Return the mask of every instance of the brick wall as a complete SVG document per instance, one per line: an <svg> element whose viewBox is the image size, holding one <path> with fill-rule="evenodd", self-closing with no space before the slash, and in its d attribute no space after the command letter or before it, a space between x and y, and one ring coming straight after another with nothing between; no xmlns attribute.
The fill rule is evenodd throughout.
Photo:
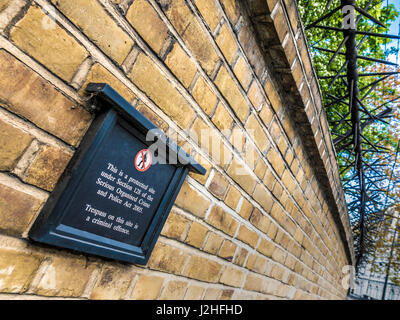
<svg viewBox="0 0 400 320"><path fill-rule="evenodd" d="M348 218L331 139L316 77L313 70L299 16L294 0L74 0L1 0L0 8L0 298L60 297L90 299L341 299L347 294L342 285L342 267L351 264L354 259ZM135 107L170 136L208 170L205 176L190 174L185 182L147 265L130 265L31 243L26 236L93 119L84 89L89 82L107 82ZM212 134L211 143L200 138L203 129Z"/></svg>

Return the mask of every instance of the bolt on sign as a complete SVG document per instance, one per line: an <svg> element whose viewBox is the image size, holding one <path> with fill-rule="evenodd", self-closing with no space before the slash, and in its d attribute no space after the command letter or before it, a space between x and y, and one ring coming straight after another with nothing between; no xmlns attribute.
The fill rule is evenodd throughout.
<svg viewBox="0 0 400 320"><path fill-rule="evenodd" d="M31 230L29 236L32 240L52 245L132 263L146 264L183 182L189 171L205 174L206 170L178 146L107 84L89 84L85 90L92 95L91 100L97 111L96 117Z"/></svg>

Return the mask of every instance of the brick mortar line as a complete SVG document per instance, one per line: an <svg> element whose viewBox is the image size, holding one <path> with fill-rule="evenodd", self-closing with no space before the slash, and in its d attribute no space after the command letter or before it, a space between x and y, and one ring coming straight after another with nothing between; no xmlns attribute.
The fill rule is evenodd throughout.
<svg viewBox="0 0 400 320"><path fill-rule="evenodd" d="M319 83L317 79L316 73L313 62L310 56L308 42L307 38L305 35L303 23L299 16L299 12L297 7L297 3L295 3L296 9L296 14L298 18L299 25L299 29L298 34L301 33L307 50L307 55L309 59L310 64L312 68L312 79L316 82L319 93L319 97L322 97L321 93L321 89ZM324 118L326 119L326 113L324 112L322 98L321 99L321 110L314 113L317 115L321 133L324 138L323 140L325 145L325 148L332 151L336 159L336 153L333 144L332 138L326 137L320 121L320 117L321 113L324 114ZM344 201L344 195L342 194L343 190L341 186L340 179L338 175L338 165L336 160L335 162L334 171L335 177L334 186L334 190L339 191L341 197L340 201ZM339 214L339 218L345 230L347 240L352 239L351 234L346 225L342 219L341 211L338 207ZM352 254L352 242L349 242L348 244L350 251L351 258L355 259ZM286 18L289 22L287 11L286 5L283 2L283 6ZM315 97L311 94L311 98L313 99L314 111L316 111L316 102L314 101ZM294 41L295 47L298 54L300 57L297 45L297 41ZM308 83L307 77L304 78L308 85L311 93L311 84ZM325 125L329 134L329 125L326 121ZM305 69L301 60L303 72L305 75ZM330 157L328 156L330 164L333 168ZM334 199L336 197L335 192L333 192ZM292 29L291 23L289 23L290 29ZM347 205L345 212L347 217ZM328 179L331 185L331 179ZM327 148L329 144L330 148Z"/></svg>
<svg viewBox="0 0 400 320"><path fill-rule="evenodd" d="M60 139L38 127L33 123L29 121L29 122L23 118L16 114L3 107L0 101L0 119L6 122L23 131L33 135L40 143L57 147L66 151L71 154L75 152L77 149L69 145Z"/></svg>
<svg viewBox="0 0 400 320"><path fill-rule="evenodd" d="M187 89L182 86L171 72L165 67L163 62L149 49L146 43L140 39L140 35L135 35L134 39L137 43L141 42L142 49L152 60L160 69L166 76L168 80L172 81L177 87L179 86L181 90L179 91L186 99L186 96L190 98L191 105L194 105L195 109L194 109L204 122L211 127L217 131L224 142L224 145L231 151L233 156L236 152L237 153L232 145L226 136L221 133L221 132L209 118L204 112L202 108L198 104L192 97L190 92L187 92ZM250 137L247 132L247 130L243 127L242 133L246 133L246 136L248 136L248 141L251 141L252 146L256 151L258 148L254 141ZM207 80L209 80L207 74L202 70L200 71L201 68L196 60L196 65L202 76ZM243 164L250 169L250 172L254 171L247 164L243 159L241 155L235 159L240 159ZM228 106L229 104L223 99L225 99L219 91L217 95L221 102L225 102ZM174 32L174 36L179 40L179 44L183 47L182 43L184 44L183 40L177 37ZM234 114L229 107L227 111L231 113L230 115L234 117ZM235 117L232 119L237 120L237 124L240 126L241 122ZM261 159L263 159L263 155L261 151L258 151ZM98 0L100 1L109 4L106 0ZM255 180L261 180L255 175L254 173ZM125 17L118 16L119 19L125 19ZM135 30L130 25L129 29ZM155 11L160 14L159 9ZM208 84L213 83L212 80L210 83L207 81ZM189 56L195 59L191 54ZM120 15L119 11L116 15ZM169 21L166 17L165 20ZM169 26L172 28L174 26Z"/></svg>
<svg viewBox="0 0 400 320"><path fill-rule="evenodd" d="M93 50L90 40L86 39L80 32L75 30L72 31L68 29L73 29L76 27L68 24L71 22L63 20L65 19L57 12L56 17L69 32L82 43L95 60L104 66L104 64L100 61L104 59L98 59L96 52L96 48L99 52L100 51L97 47ZM124 83L135 94L145 103L154 107L158 109L158 107L138 88L128 79L125 78L125 75L122 75L122 77L118 77L109 67L105 66L106 68L120 80L123 79L129 83ZM156 64L167 75L167 79L172 80L168 78L173 77L173 83L177 85L177 81L174 77L168 70L163 70L166 68L158 60L153 53L144 51ZM43 5L50 5L44 0L35 0L38 4ZM150 51L147 46L144 42L140 44L146 49ZM195 150L198 151L203 149L197 150L198 145L194 144ZM178 130L174 130L179 134L182 129L178 128ZM241 159L244 165L247 166L240 155L239 159ZM206 116L206 120L211 123L213 127L214 125ZM221 135L223 140L227 140L225 136ZM140 39L134 38L138 44ZM234 148L231 148L232 154L235 152ZM188 140L189 137L180 135ZM202 112L202 109L198 106L198 110ZM204 156L204 152L198 152L203 156ZM226 143L229 149L230 143ZM105 56L101 58L109 58ZM122 71L118 70L118 74ZM169 118L165 115L163 118L164 121L164 117ZM220 134L220 132L216 127L216 129ZM181 90L186 90L185 87ZM83 38L86 41L82 41ZM192 97L190 99L194 101ZM218 168L215 165L214 168ZM190 94L187 96L191 97ZM166 121L169 125L171 124ZM54 9L58 11L55 7ZM101 51L100 55L103 53ZM204 157L207 159L209 157ZM177 127L175 124L174 127ZM208 161L212 163L212 161ZM257 179L259 178L255 176ZM99 1L105 1L101 0ZM136 93L139 92L139 94Z"/></svg>
<svg viewBox="0 0 400 320"><path fill-rule="evenodd" d="M250 230L251 229L252 229L263 238L272 242L277 246L281 248L286 252L288 251L284 248L278 243L271 239L264 233L258 229L250 222L251 226ZM276 226L286 234L291 239L300 245L301 249L303 246L295 240L293 236L276 222L274 218L273 219L270 215L266 215L269 216L271 221L276 224ZM197 180L194 185L193 182L195 181L189 180L188 181L193 183L189 184L192 186L202 194L204 194L203 190L201 185L197 186ZM315 260L322 269L328 272L330 271L316 259L313 256L313 260ZM322 251L320 250L318 246L315 246L314 243L310 237L310 242L313 246L314 248L320 252L321 256L324 256ZM239 222L241 222L247 226L250 226L246 223L250 221L246 220L239 215ZM312 272L319 275L319 276L323 276L317 272L310 266L306 265ZM232 209L226 206L226 204L221 201L223 204L225 210L231 211ZM287 252L291 255L297 260L299 260L305 265L302 261L293 254L289 252ZM214 200L214 204L218 204L219 199ZM303 234L308 237L308 236L303 230ZM331 264L330 260L327 260L327 263ZM213 198L214 198L213 195L209 195ZM263 208L261 212L264 212ZM254 248L257 253L258 251ZM315 233L319 235L317 232ZM279 262L273 261L277 263ZM309 252L308 250L305 251Z"/></svg>
<svg viewBox="0 0 400 320"><path fill-rule="evenodd" d="M156 57L156 59L157 59L157 58ZM172 75L171 74L171 76L172 76Z"/></svg>
<svg viewBox="0 0 400 320"><path fill-rule="evenodd" d="M72 25L69 21L66 21L64 17L60 15L57 9L53 7L56 11L56 18L73 36L79 40L92 56L94 60L102 65L122 82L126 86L142 101L147 105L152 106L152 111L160 109L135 85L112 63L108 61L108 57L103 54L97 47L95 48L88 39L77 30L75 30L76 27ZM161 118L178 134L187 141L191 141L189 136L185 135L182 129L180 128L161 111L163 115ZM209 160L211 159L198 145L191 142L190 144L193 146L195 151L202 155L205 159ZM42 6L45 5L50 5L44 0L34 0ZM212 167L217 168L217 166L215 165ZM210 161L208 162L212 163L215 161ZM244 161L242 162L246 165Z"/></svg>
<svg viewBox="0 0 400 320"><path fill-rule="evenodd" d="M313 106L314 114L319 116L320 112L316 112L316 105L314 100L315 98L312 94L311 87L308 81L305 71L303 63L299 57L301 57L297 45L297 41L295 41L296 38L292 29L292 26L290 22L290 19L288 19L288 15L286 7L283 3L281 6L285 15L286 20L287 24L289 27L289 31L290 37L291 35L294 40L294 44L296 52L297 59L299 60L302 70L303 76L303 84L305 81L307 85L310 92L310 96L313 102ZM319 129L319 131L323 134L322 128L319 117L318 117L317 121ZM328 179L329 183L336 192L336 185L332 186L332 184L329 178ZM323 140L325 139L321 139L321 143L323 141L326 147L326 141ZM325 163L323 163L326 171L327 173L328 171L325 166ZM333 197L336 198L335 193L334 191L333 193ZM277 4L274 9L275 10L277 8ZM340 213L340 209L338 206L338 210ZM313 73L314 77L315 77L314 71ZM315 132L314 136L314 138L316 134ZM319 149L318 147L318 151L319 153ZM343 221L342 224L344 226Z"/></svg>
<svg viewBox="0 0 400 320"><path fill-rule="evenodd" d="M311 85L308 80L303 61L301 59L301 55L297 43L296 38L298 38L300 31L297 32L297 35L295 35L290 22L285 4L281 3L282 8L289 27L289 32L286 36L292 37L294 45L296 52L296 57L293 62L291 69L292 70L297 60L300 64L302 71L303 76L303 80L300 86L307 85L307 88L310 94L310 98L312 102L312 105L315 115L319 115L322 109L318 112L316 112L316 105L315 101L316 97L312 94ZM318 130L314 134L314 139L318 134L319 131L323 135L322 125L321 125L319 117L316 118L318 125ZM322 138L320 143L324 143L324 151L327 150L326 141ZM328 174L328 170L329 171L325 165L325 162L323 161L325 169ZM332 189L336 190L336 185L334 185ZM274 10L278 7L278 4L275 5ZM308 104L305 109L305 110L311 105ZM299 88L299 93L301 93L301 88ZM332 186L330 179L328 178L331 185ZM318 197L319 202L321 203L321 201ZM283 43L281 47L284 47ZM319 145L318 147L318 153L319 151ZM322 160L322 156L320 152L320 154ZM331 224L331 228L333 227Z"/></svg>
<svg viewBox="0 0 400 320"><path fill-rule="evenodd" d="M218 2L220 10L222 11L223 15L223 16L227 22L227 24L231 32L232 34L233 32L233 37L235 40L237 46L242 53L244 55L247 62L248 63L247 59L247 57L243 50L243 49L240 44L237 40L236 33L232 31L229 21L226 16L219 3L220 2ZM263 130L264 133L268 133L267 136L272 143L273 141L274 140L270 138L272 137L269 137L269 131L265 129L264 129L264 125L263 122L258 119L258 115L257 113L255 114L253 113L257 118L259 125L265 130ZM290 146L291 145L290 141L286 135L286 133L281 126L279 117L277 117L278 123L282 130L280 131L283 132L285 137L285 140L289 141L288 145ZM225 67L229 67L228 68L230 72L230 67L223 55L220 51L219 48L217 48L217 50L220 56L224 57L222 58L225 64ZM297 45L295 42L297 56L300 57L300 56L297 49ZM252 67L248 64L249 69L253 71L252 72L254 71ZM231 72L231 78L235 78L235 75ZM265 92L263 86L262 89L262 94L265 95ZM192 8L191 6L192 11L195 11L193 5L192 3ZM290 170L288 171L291 172L291 170L289 166L286 167ZM200 18L199 16L198 19L199 21L200 19L202 23L204 23ZM265 101L269 101L268 97ZM215 47L218 47L216 44L215 43ZM288 36L290 36L291 35L287 35L286 40ZM311 89L309 87L309 89L311 93ZM257 79L258 79L258 77L254 77ZM276 114L274 110L272 111ZM259 148L256 145L257 149ZM213 42L214 44L214 40L213 38ZM279 153L279 149L277 149ZM291 176L295 178L293 175ZM276 179L279 180L280 182L280 179ZM272 192L271 195L273 196ZM261 84L259 83L258 83L259 85ZM238 86L240 85L238 84L237 84ZM251 104L250 104L251 106L253 105ZM294 152L293 152L294 154L296 153Z"/></svg>
<svg viewBox="0 0 400 320"><path fill-rule="evenodd" d="M160 68L160 65L158 61L158 58L148 49L146 44L142 43L143 47L145 47L146 51L148 50L151 52L146 52L146 54L150 54L153 59L151 59L155 62L157 62L157 64ZM209 122L214 126L212 122L206 116L204 117L208 120L206 121ZM174 78L174 76L168 71L169 74L167 75ZM258 148L253 141L253 144L256 148L258 151ZM201 113L203 112L201 108L200 107L199 113ZM135 39L138 43L140 39L135 38ZM260 178L256 177L256 180L259 181L259 179ZM274 199L274 196L271 192L271 195ZM260 158L265 160L263 156ZM101 2L106 1L104 0L100 0ZM278 223L278 227L281 228L279 224ZM268 192L270 193L270 192L267 187ZM264 185L262 182L260 183L263 185ZM161 65L161 66L165 68L165 67ZM228 70L230 71L230 67ZM252 106L251 102L250 105ZM246 130L243 131L247 132ZM269 135L269 133L267 130L266 133L267 131ZM280 179L276 179L279 180L280 182ZM121 17L120 17L120 18L124 19ZM185 90L184 87L183 90ZM237 122L240 123L240 121ZM217 131L219 131L218 128ZM282 130L283 132L285 131L283 130ZM223 136L222 136L223 138L225 137ZM239 159L243 160L240 158L239 158ZM267 165L269 164L268 162ZM290 217L289 214L288 216ZM278 200L277 202L279 202ZM272 142L272 139L271 140ZM229 144L228 145L229 147Z"/></svg>
<svg viewBox="0 0 400 320"><path fill-rule="evenodd" d="M321 113L315 112L315 105L316 105L314 101L315 97L312 94L311 86L309 82L308 81L305 71L304 65L300 57L301 57L297 44L296 38L298 38L300 33L300 31L299 30L295 36L290 21L290 19L288 19L286 7L283 3L282 5L281 5L287 21L289 21L288 24L289 28L290 28L289 32L286 36L284 41L288 41L288 37L292 37L296 52L296 57L293 62L291 69L292 69L295 64L297 59L300 63L300 67L301 65L303 75L305 75L302 82L300 85L301 88L304 84L306 84L309 92L310 92L310 96L315 114L318 115ZM318 118L318 123L319 131L323 136L323 133L322 126ZM278 7L278 3L277 3L272 11L273 11L270 16L274 16L274 11L275 13ZM326 147L323 149L327 149L326 145L326 141L323 140L325 139L321 139L321 143L322 141ZM318 131L314 134L314 138L317 135ZM301 92L301 89L299 89L299 92ZM307 108L309 106L306 106L306 110ZM334 189L336 190L336 185ZM284 44L281 45L284 47ZM330 170L326 170L327 172ZM324 164L325 166L325 161Z"/></svg>
<svg viewBox="0 0 400 320"><path fill-rule="evenodd" d="M163 21L170 27L169 29L173 28L175 27L171 26L169 21L165 16L165 15L162 10L158 8L158 6L157 4L155 8L154 5L154 1L152 0L150 0L154 8L157 12L159 15L163 17ZM218 46L215 43L213 38L212 41L214 47L215 48L219 55L223 57L223 55L219 50ZM272 145L274 144L272 139L268 131L264 130L264 133L267 133L267 137L268 137ZM267 162L266 161L263 154L261 152L262 157L259 158L264 159L264 163L266 163L268 168L269 163ZM260 120L258 119L258 115L255 113L253 113L254 117L255 115L260 125L263 127L263 123L260 124ZM177 35L173 34L177 37L176 38L181 40L184 45L184 41L180 39L179 35L180 34L176 32ZM197 16L198 21L200 19L199 23L205 28L201 19ZM227 70L229 71L228 72L232 73L229 64ZM255 143L253 141L253 146L255 146L257 151L258 150L259 150ZM231 73L231 78L233 78L237 81L234 75L232 74ZM241 124L240 120L236 122L241 126ZM241 87L240 85L236 83L238 87L242 88ZM199 70L199 67L201 70L201 66L197 66ZM274 196L271 192L271 195L274 199ZM234 37L235 41L236 39L236 34ZM245 132L247 132L244 127L243 128ZM250 101L250 106L252 107L252 105ZM280 131L284 132L286 131L282 130ZM270 193L270 192L267 187L268 192ZM208 79L208 76L204 73L207 77ZM247 95L243 95L246 97L247 97ZM274 170L270 170L273 172L274 172ZM280 178L276 180L279 180L280 182ZM250 108L250 109L254 109L255 108ZM286 167L289 168L290 171L290 167ZM259 180L258 178L257 176L257 180ZM223 60L225 60L224 57ZM280 150L278 149L277 149L278 151ZM297 203L296 200L295 203ZM252 70L251 66L250 67ZM105 0L101 0L103 1Z"/></svg>
<svg viewBox="0 0 400 320"><path fill-rule="evenodd" d="M312 267L305 264L298 258L293 254L289 252L283 247L272 239L268 237L265 233L258 229L250 222L250 229L256 232L260 237L264 239L269 240L284 251L293 256L295 260L298 260L309 268L311 271L321 277L321 274L314 270ZM191 178L188 181L190 185L204 195L201 185L197 185L198 183ZM299 243L284 229L278 224L277 225L278 228L283 230L285 234L286 234L294 241L300 245L300 247L304 247ZM325 271L329 272L329 270L316 259L313 256L313 260ZM239 215L239 222L248 226L249 220L246 220ZM318 247L314 245L314 243L310 237L310 242L314 248L318 250L323 257L323 254ZM223 209L226 211L231 211L234 210L226 206L226 204L221 201L223 205ZM219 199L213 199L214 205L222 206L219 203ZM255 246L252 251L259 254L264 255L258 252ZM271 259L275 263L281 264L280 263L270 258L265 256L267 259ZM275 220L271 217L270 219L276 224ZM286 267L283 263L281 265ZM204 223L208 224L205 220ZM304 232L303 234L307 236ZM329 264L331 262L327 261Z"/></svg>
<svg viewBox="0 0 400 320"><path fill-rule="evenodd" d="M69 99L71 99L77 103L81 106L85 106L85 101L71 88L60 79L49 71L46 68L31 57L22 51L17 47L9 40L0 35L0 48L5 50L14 56L19 60L25 65L43 78L55 87L57 91L61 93Z"/></svg>
<svg viewBox="0 0 400 320"><path fill-rule="evenodd" d="M48 199L49 193L33 185L31 185L21 181L18 177L8 172L0 171L0 183L6 184L7 186L11 187L20 192L25 193L45 202Z"/></svg>
<svg viewBox="0 0 400 320"><path fill-rule="evenodd" d="M232 73L230 78L235 79L235 84L245 92L246 97L249 90L254 80L257 84L258 88L266 102L270 105L269 99L265 92L260 80L255 73L253 69L249 63L247 56L244 51L237 39L236 34L232 28L229 20L226 16L225 11L223 10L219 1L215 2L220 12L222 17L219 23L219 27L212 31L210 35L215 49L217 49L217 52L224 64L227 69L231 69L234 64L233 61L231 66L228 62L215 40L218 36L220 30L224 24L228 27L229 31L233 37L238 50L249 68L252 76L252 80L250 82L248 86L247 92L241 85L240 81L236 80L236 76ZM201 20L201 25L207 29L208 27L207 23L201 18L201 14L195 3L193 3L193 0L188 0L187 2L197 18L200 23ZM250 102L250 109L254 109L258 112L257 108L253 105L249 99L247 102ZM235 53L236 57L232 60L234 61L238 59L238 52ZM149 0L152 2L155 0ZM268 72L264 72L264 76L265 74Z"/></svg>
<svg viewBox="0 0 400 320"><path fill-rule="evenodd" d="M252 142L252 145L259 155L261 159L264 159L264 163L268 164L265 160L264 154L259 149L252 138L248 134L246 129L242 123L231 109L229 106L229 104L214 83L209 77L196 60L195 63L199 72L214 91L220 101L224 104L225 108L238 126L241 128L248 140ZM181 46L189 56L195 59L190 51L187 47L185 43L181 38L179 34L175 29L163 12L153 0L149 0L155 10L161 17L164 23L168 26L170 30L178 41ZM225 67L230 74L230 78L235 80L237 87L243 90L240 84L237 80L235 76L232 72L229 64L225 63ZM250 101L246 101L250 107L250 112L247 118L252 114L256 117L258 123L261 125L262 123L258 117L257 113L258 111L252 113L251 111L254 107ZM213 38L211 42L214 48L219 55L221 60L225 60L225 58L221 52L219 48L215 43ZM266 133L270 143L273 144L273 140L270 136L269 131L263 131ZM245 94L241 93L244 98L248 100L247 94L244 90ZM199 113L205 113L200 107ZM209 122L208 116L205 115L207 122ZM206 26L201 24L204 29ZM251 66L247 66L252 70ZM262 89L262 93L264 93L264 89ZM211 120L212 127L214 125ZM267 103L270 100L266 99ZM236 34L234 37L236 41ZM216 127L217 131L220 130ZM228 146L230 143L228 140ZM101 0L106 1L108 0ZM199 17L196 18L200 19Z"/></svg>
<svg viewBox="0 0 400 320"><path fill-rule="evenodd" d="M239 266L220 257L207 252L201 251L198 249L193 248L189 245L179 240L162 236L163 243L179 249L183 250L189 254L194 251L194 255L202 257L218 263L222 260L224 268L231 266L236 266L236 268L247 271L247 273L251 272L273 280L280 281L275 279L268 275L251 270L243 266ZM265 256L254 249L253 252L265 258L266 260L278 265L290 273L294 273L305 281L310 283L317 286L317 283L313 282L303 275L298 273L284 265L276 261L271 258ZM313 273L318 277L329 283L331 282L325 278L321 275L317 273L310 267L303 262L301 260L294 256L294 259L298 260L305 268L309 270ZM337 283L331 284L334 288ZM201 253L200 255L197 253ZM183 273L183 269L181 272Z"/></svg>
<svg viewBox="0 0 400 320"><path fill-rule="evenodd" d="M187 282L187 289L192 285L199 286L204 289L202 297L208 288L213 288L225 290L234 290L234 292L241 291L245 291L253 294L257 292L255 291L247 290L239 287L235 287L220 283L213 283L187 277L180 275L173 274L157 270L150 269L146 269L138 274L139 275L145 275L149 274L161 277L166 281L176 281L174 280L180 281ZM160 289L160 294L165 287L164 283L162 289ZM185 297L186 291L184 295Z"/></svg>
<svg viewBox="0 0 400 320"><path fill-rule="evenodd" d="M294 287L279 280L273 278L264 274L258 273L254 271L248 269L244 267L236 266L236 269L240 269L240 270L244 271L245 275L242 285L242 289L246 290L243 287L246 281L247 275L250 273L252 273L265 278L267 279L271 279L284 285L289 287ZM175 240L163 237L164 240L167 240L163 243L170 245L175 248L178 248L187 252L188 251L184 249L188 246L176 240ZM299 278L303 278L303 281L309 283L313 286L317 286L317 284L308 279L301 275L296 273L293 271L289 271L289 273L295 273ZM215 257L214 255L207 253L205 253L206 256L209 255L213 258ZM196 279L193 279L202 282L209 283L209 282ZM215 261L213 260L215 259L210 259L208 260ZM222 276L223 271L222 271L220 276ZM182 270L182 275L184 271L185 270ZM168 242L172 242L172 246L170 243ZM218 258L215 260L217 260L222 258ZM181 274L176 276L181 276L182 278ZM225 268L230 266L228 265L229 266L225 266ZM219 282L221 280L218 280L218 284ZM233 286L232 286L234 288L238 288ZM151 269L149 268L149 270L153 270ZM190 259L189 257L188 260ZM191 279L193 278L188 278Z"/></svg>

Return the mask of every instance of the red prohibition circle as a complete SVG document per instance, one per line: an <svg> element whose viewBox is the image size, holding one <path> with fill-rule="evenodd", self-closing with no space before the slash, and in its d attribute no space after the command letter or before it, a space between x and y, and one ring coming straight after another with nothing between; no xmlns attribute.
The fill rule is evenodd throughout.
<svg viewBox="0 0 400 320"><path fill-rule="evenodd" d="M141 172L147 171L150 167L152 163L152 156L151 152L147 149L143 149L139 151L135 157L134 163L137 170ZM143 158L148 157L146 160Z"/></svg>

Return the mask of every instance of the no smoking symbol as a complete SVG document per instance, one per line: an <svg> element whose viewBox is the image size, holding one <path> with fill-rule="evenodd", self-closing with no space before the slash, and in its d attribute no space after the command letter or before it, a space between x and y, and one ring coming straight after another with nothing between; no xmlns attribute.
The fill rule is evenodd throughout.
<svg viewBox="0 0 400 320"><path fill-rule="evenodd" d="M147 149L143 149L138 152L135 158L135 167L138 171L143 172L149 169L151 165L152 161L152 157L151 152Z"/></svg>

